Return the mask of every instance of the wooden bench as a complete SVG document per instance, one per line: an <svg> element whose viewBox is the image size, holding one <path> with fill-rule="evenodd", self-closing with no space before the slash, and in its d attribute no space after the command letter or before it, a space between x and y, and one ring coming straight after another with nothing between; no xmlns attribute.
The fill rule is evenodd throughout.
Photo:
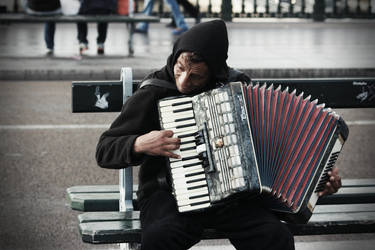
<svg viewBox="0 0 375 250"><path fill-rule="evenodd" d="M129 56L134 56L133 36L135 28L135 24L139 22L146 22L151 23L160 22L160 18L153 16L140 15L140 14L130 16L120 15L56 15L51 15L49 16L43 15L13 14L6 13L4 14L0 14L0 23L40 23L49 22L66 23L89 22L96 22L119 23L124 23L129 24L130 28L128 30L129 34L128 41L128 50Z"/></svg>
<svg viewBox="0 0 375 250"><path fill-rule="evenodd" d="M132 184L133 177L132 168L120 170L120 185L73 186L67 189L67 198L73 209L83 211L99 211L97 212L85 212L78 216L80 233L84 242L93 243L126 243L128 248L136 248L141 239L141 230L139 216L135 200L136 196L134 191L138 188ZM309 222L303 225L287 224L293 234L298 235L338 234L351 233L375 233L375 179L353 179L351 180L343 180L343 188L336 194L319 199L313 215ZM375 108L375 99L372 95L371 89L375 88L375 78L330 78L328 79L254 79L253 83L272 83L276 85L288 86L312 95L312 98L319 98L320 102L324 102L329 106L335 108L361 108L366 107ZM131 96L139 81L133 81L131 68L122 68L120 81L72 82L72 112L119 112L124 101ZM206 229L202 237L204 239L220 239L227 238L227 236L212 229ZM340 92L336 91L339 86Z"/></svg>

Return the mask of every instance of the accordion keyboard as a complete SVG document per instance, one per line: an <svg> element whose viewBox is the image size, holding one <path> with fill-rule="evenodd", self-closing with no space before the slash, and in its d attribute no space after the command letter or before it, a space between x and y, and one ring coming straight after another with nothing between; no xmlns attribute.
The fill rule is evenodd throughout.
<svg viewBox="0 0 375 250"><path fill-rule="evenodd" d="M181 159L169 158L172 178L174 191L179 211L182 212L204 208L210 206L210 201L207 183L205 175L204 166L203 162L200 158L197 149L196 138L199 133L194 119L194 115L191 98L189 97L184 97L175 99L160 101L159 104L159 109L162 128L166 130L172 130L174 133L174 137L180 138L181 142L180 148L173 153L180 155Z"/></svg>

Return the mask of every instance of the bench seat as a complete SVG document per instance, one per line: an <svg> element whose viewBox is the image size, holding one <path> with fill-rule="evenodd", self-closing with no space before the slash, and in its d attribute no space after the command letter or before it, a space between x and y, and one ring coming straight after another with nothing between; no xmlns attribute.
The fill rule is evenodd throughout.
<svg viewBox="0 0 375 250"><path fill-rule="evenodd" d="M74 186L67 189L67 199L72 209L85 212L94 211L119 211L119 185L83 185L81 186ZM317 204L330 204L375 203L375 179L369 179L351 179L343 180L342 183L343 187L336 194L320 198ZM133 194L133 203L136 207L136 195L135 191L138 189L138 185L133 185L133 190L135 190Z"/></svg>
<svg viewBox="0 0 375 250"><path fill-rule="evenodd" d="M294 235L310 235L333 234L366 233L371 233L375 232L375 202L370 204L330 205L318 205L315 209L310 221L306 224L286 224ZM129 211L125 212L86 212L78 216L79 224L79 230L82 236L83 242L94 243L123 243L140 242L141 238L141 229L139 217L139 211ZM223 239L228 237L224 234L212 229L207 229L204 233L202 239Z"/></svg>

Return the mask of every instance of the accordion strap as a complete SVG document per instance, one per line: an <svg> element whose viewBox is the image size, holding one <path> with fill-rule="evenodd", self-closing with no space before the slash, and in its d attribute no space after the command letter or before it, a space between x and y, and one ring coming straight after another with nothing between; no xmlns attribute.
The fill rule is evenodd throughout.
<svg viewBox="0 0 375 250"><path fill-rule="evenodd" d="M151 85L166 88L170 89L177 90L177 87L169 82L168 81L155 78L150 78L152 79L148 79L142 82L139 88L141 89L142 88L146 86Z"/></svg>

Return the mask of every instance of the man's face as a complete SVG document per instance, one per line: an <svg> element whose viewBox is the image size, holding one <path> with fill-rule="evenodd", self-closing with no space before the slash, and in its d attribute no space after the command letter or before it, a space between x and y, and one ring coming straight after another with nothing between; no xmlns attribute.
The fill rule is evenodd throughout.
<svg viewBox="0 0 375 250"><path fill-rule="evenodd" d="M174 66L174 75L176 83L177 88L181 93L186 94L192 93L204 88L208 83L210 78L208 66L205 62L200 62L196 63L190 62L188 58L193 54L190 52L182 52L178 58Z"/></svg>

